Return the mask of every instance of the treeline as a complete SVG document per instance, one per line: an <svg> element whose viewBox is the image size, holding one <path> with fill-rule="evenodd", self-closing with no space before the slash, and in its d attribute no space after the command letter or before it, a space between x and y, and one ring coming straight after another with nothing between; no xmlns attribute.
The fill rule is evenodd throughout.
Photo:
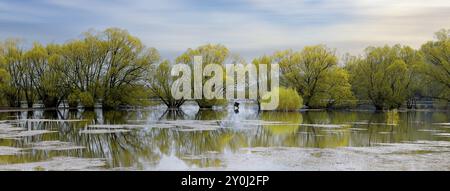
<svg viewBox="0 0 450 191"><path fill-rule="evenodd" d="M49 44L45 46L39 43L34 43L30 49L24 50L16 40L6 40L0 47L1 98L5 104L14 107L18 107L21 101L26 101L29 107L40 100L47 107L56 107L64 100L68 100L70 106L75 106L79 103L88 108L93 108L96 101L100 101L104 107L116 107L122 104L138 105L142 98L148 97L145 83L152 65L158 62L160 58L156 49L145 47L138 38L132 36L124 30L111 28L99 33L91 32L85 33L83 38L71 41L64 44Z"/></svg>
<svg viewBox="0 0 450 191"><path fill-rule="evenodd" d="M111 28L101 32L88 32L81 38L62 44L49 44L45 46L35 42L31 48L25 50L17 40L7 40L0 44L0 105L18 107L21 101L25 101L30 107L39 100L47 107L57 107L62 101L67 100L70 106L82 105L87 108L94 107L96 102L102 103L103 107L112 108L124 105L145 105L150 98L158 98L171 108L178 108L187 100L175 100L170 93L172 83L175 79L170 74L170 66L175 63L193 64L193 56L203 56L203 65L213 63L218 64L233 63L248 64L245 60L232 53L223 45L206 45L193 49L189 49L172 62L161 59L156 49L145 47L137 37L132 36L125 30ZM251 63L257 65L278 63L280 67L280 81L282 86L280 90L280 110L294 110L304 106L311 108L331 108L352 107L356 105L358 100L368 100L377 109L394 109L404 105L414 109L416 100L424 98L443 101L447 104L450 100L450 30L443 29L436 33L436 39L423 44L418 51L408 46L398 45L366 48L363 55L356 56L346 55L340 60L334 51L323 45L308 46L298 51L290 50L278 51L271 55L265 55L254 59ZM200 107L205 108L225 104L226 100L196 100Z"/></svg>

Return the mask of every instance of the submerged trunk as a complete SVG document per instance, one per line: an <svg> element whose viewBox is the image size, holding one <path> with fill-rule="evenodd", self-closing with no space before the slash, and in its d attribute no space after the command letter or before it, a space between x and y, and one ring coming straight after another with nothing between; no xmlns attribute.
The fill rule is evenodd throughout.
<svg viewBox="0 0 450 191"><path fill-rule="evenodd" d="M376 104L374 105L376 110L378 111L382 111L383 110L383 106L378 104Z"/></svg>
<svg viewBox="0 0 450 191"><path fill-rule="evenodd" d="M168 104L167 107L170 109L177 109L180 107L176 104L170 103L172 104Z"/></svg>
<svg viewBox="0 0 450 191"><path fill-rule="evenodd" d="M202 109L212 109L213 107L213 105L200 105L198 106Z"/></svg>
<svg viewBox="0 0 450 191"><path fill-rule="evenodd" d="M185 115L185 114L181 109L177 108L173 109L169 108L170 109L167 109L159 119L162 120L162 119L169 120L175 120L184 119Z"/></svg>
<svg viewBox="0 0 450 191"><path fill-rule="evenodd" d="M178 109L182 106L180 105L183 105L185 101L183 100L163 100L162 98L163 103L170 109Z"/></svg>
<svg viewBox="0 0 450 191"><path fill-rule="evenodd" d="M12 107L20 107L20 101L17 101L21 99L20 98L19 93L15 93L17 94L8 94L6 95L7 99L6 97L9 106Z"/></svg>
<svg viewBox="0 0 450 191"><path fill-rule="evenodd" d="M199 107L205 109L211 109L214 105L214 104L212 101L211 103L207 101L199 100L196 101Z"/></svg>
<svg viewBox="0 0 450 191"><path fill-rule="evenodd" d="M33 106L33 102L31 101L27 101L27 104L28 108L32 108Z"/></svg>
<svg viewBox="0 0 450 191"><path fill-rule="evenodd" d="M50 108L54 107L57 108L58 106L58 100L56 98L52 98L46 97L48 98L45 98L42 100L44 105L46 108Z"/></svg>
<svg viewBox="0 0 450 191"><path fill-rule="evenodd" d="M416 103L416 99L415 98L411 98L407 100L407 108L410 109L416 109L417 107Z"/></svg>
<svg viewBox="0 0 450 191"><path fill-rule="evenodd" d="M70 108L74 108L78 107L79 101L71 100L70 97L67 101L68 105Z"/></svg>

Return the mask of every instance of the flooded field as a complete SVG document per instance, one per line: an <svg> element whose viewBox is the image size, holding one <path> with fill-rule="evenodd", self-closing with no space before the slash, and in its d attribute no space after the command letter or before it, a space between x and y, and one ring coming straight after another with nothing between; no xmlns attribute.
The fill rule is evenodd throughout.
<svg viewBox="0 0 450 191"><path fill-rule="evenodd" d="M232 109L202 110L188 106L181 111L167 111L161 107L152 107L147 109L111 111L96 110L92 111L72 110L42 110L11 112L0 112L0 170L450 170L450 111L418 111L377 113L369 111L314 111L292 112L267 112L259 113L251 108L244 108L235 113Z"/></svg>

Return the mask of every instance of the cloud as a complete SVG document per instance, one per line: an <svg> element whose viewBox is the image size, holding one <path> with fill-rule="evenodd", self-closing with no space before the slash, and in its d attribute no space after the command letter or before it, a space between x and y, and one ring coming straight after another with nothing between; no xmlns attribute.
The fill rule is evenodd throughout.
<svg viewBox="0 0 450 191"><path fill-rule="evenodd" d="M221 43L227 46L234 52L240 53L247 59L264 54L269 54L276 50L289 48L300 49L305 45L326 44L340 53L350 52L356 54L360 53L366 46L401 43L417 47L422 43L432 38L433 33L441 28L450 28L450 2L442 0L405 0L360 0L356 1L344 0L221 0L217 1L147 0L80 0L8 1L0 3L0 38L16 36L32 41L37 40L45 42L60 42L79 37L82 32L92 28L99 30L109 27L122 27L139 37L147 46L156 47L168 58L173 58L189 47L194 47L207 43Z"/></svg>

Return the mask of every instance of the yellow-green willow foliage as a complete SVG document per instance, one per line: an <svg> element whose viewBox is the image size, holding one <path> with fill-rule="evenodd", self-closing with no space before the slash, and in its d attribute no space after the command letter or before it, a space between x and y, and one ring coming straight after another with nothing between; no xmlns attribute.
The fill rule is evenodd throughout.
<svg viewBox="0 0 450 191"><path fill-rule="evenodd" d="M110 28L103 31L91 31L84 33L82 37L62 44L49 44L45 45L35 42L28 49L17 40L9 39L0 43L0 105L18 107L22 101L29 106L39 102L48 107L55 107L65 100L72 106L82 105L89 108L101 102L104 107L115 107L123 105L142 105L147 103L149 97L158 98L171 108L179 108L186 100L174 100L169 89L174 79L170 74L171 65L169 61L161 62L157 49L145 47L137 37L131 35L124 29ZM280 110L295 110L304 105L310 108L337 108L354 106L359 101L372 103L376 109L395 109L405 104L412 109L416 99L430 99L439 100L444 107L450 102L450 29L443 29L436 33L436 40L427 42L418 50L399 45L366 48L362 56L348 56L343 59L345 67L340 66L335 52L324 45L307 46L298 51L288 50L275 52L271 55L265 55L251 60L258 67L263 64L271 65L278 62L280 68L280 82L283 87L280 100ZM194 56L203 56L203 66L208 64L247 63L243 59L236 57L223 45L206 44L193 49L189 49L175 59L174 64L182 63L192 66ZM200 107L207 108L226 103L226 99L216 100L196 100ZM203 77L204 84L210 77ZM299 94L294 96L293 89ZM260 104L260 96L256 100Z"/></svg>
<svg viewBox="0 0 450 191"><path fill-rule="evenodd" d="M200 46L195 49L189 49L180 56L176 58L176 63L188 64L191 68L191 71L194 71L193 65L194 63L194 56L202 56L202 68L209 64L218 64L223 66L230 58L230 51L225 46L218 44L216 45L210 44ZM196 101L200 108L210 108L215 105L222 105L226 104L226 99L213 99L209 100L205 99L198 99ZM202 85L212 77L203 76ZM225 68L222 69L225 71Z"/></svg>
<svg viewBox="0 0 450 191"><path fill-rule="evenodd" d="M450 29L443 29L435 33L436 41L432 41L428 42L421 47L421 51L424 57L424 61L422 65L420 65L420 73L425 74L426 85L428 92L430 97L449 102L450 100Z"/></svg>
<svg viewBox="0 0 450 191"><path fill-rule="evenodd" d="M27 81L24 77L28 68L25 67L24 58L24 50L18 46L19 41L14 39L8 39L3 43L1 64L4 68L8 74L4 78L7 83L3 84L2 89L2 93L6 100L9 106L13 106L15 107L19 106L20 102L24 96L23 95L27 87ZM30 104L31 100L26 100Z"/></svg>
<svg viewBox="0 0 450 191"><path fill-rule="evenodd" d="M4 55L4 49L2 44L0 44L0 106L3 106L8 104L7 101L9 101L5 99L6 95L4 91L7 87L10 82L10 76L6 68L5 60Z"/></svg>
<svg viewBox="0 0 450 191"><path fill-rule="evenodd" d="M148 84L147 86L149 90L151 96L160 99L167 107L175 109L180 107L186 100L182 99L176 99L172 96L171 92L171 88L173 81L174 83L174 78L171 74L170 67L171 69L170 63L167 59L160 64L152 66L151 72L148 78Z"/></svg>
<svg viewBox="0 0 450 191"><path fill-rule="evenodd" d="M295 111L300 109L303 105L303 100L294 89L290 88L288 88L280 87L279 89L278 87L279 99L279 103L277 109L279 111Z"/></svg>
<svg viewBox="0 0 450 191"><path fill-rule="evenodd" d="M271 80L272 78L270 77L271 73L270 71L271 71L272 64L278 64L274 62L276 61L275 60L273 56L263 55L265 56L263 56L253 59L252 64L255 65L258 76L263 75L264 75L268 76L267 80L267 84L271 84ZM259 69L260 65L266 65L267 67L267 73L265 74L260 73ZM258 109L260 110L261 108L262 96L258 94L257 97L256 101L258 105ZM256 83L256 84L259 89L260 85L259 79Z"/></svg>
<svg viewBox="0 0 450 191"><path fill-rule="evenodd" d="M322 45L316 46L307 46L302 50L297 52L290 50L277 52L272 56L273 62L280 64L281 76L281 81L282 85L293 88L303 97L305 105L312 108L333 107L340 107L346 105L348 101L354 99L352 94L347 71L337 66L337 58L334 52Z"/></svg>
<svg viewBox="0 0 450 191"><path fill-rule="evenodd" d="M111 28L98 33L90 32L85 34L84 38L70 42L64 45L62 57L66 64L61 69L66 72L67 76L70 80L74 90L71 94L81 94L87 92L92 96L94 100L102 100L103 106L108 107L115 107L124 104L129 105L137 100L147 98L146 96L142 97L135 95L141 95L145 88L145 81L152 65L159 61L160 56L156 49L152 48L146 48L138 38L130 35L127 31L115 28Z"/></svg>
<svg viewBox="0 0 450 191"><path fill-rule="evenodd" d="M24 55L24 61L26 78L24 80L24 94L29 106L38 99L47 107L55 107L67 96L69 89L65 76L67 76L58 68L63 64L59 58L60 46L55 44L49 44L45 46L39 43L35 42L30 50L26 51Z"/></svg>
<svg viewBox="0 0 450 191"><path fill-rule="evenodd" d="M1 63L2 67L6 72L7 82L1 86L2 93L6 100L9 106L19 106L20 101L25 101L30 108L36 101L40 100L47 107L56 107L67 95L67 93L70 88L67 83L67 79L65 73L58 68L63 64L59 58L60 46L55 44L49 44L45 46L37 42L35 42L29 50L25 50L20 47L19 41L10 39L4 42L3 47Z"/></svg>
<svg viewBox="0 0 450 191"><path fill-rule="evenodd" d="M419 52L409 47L405 46L396 45L394 46L372 47L367 48L363 57L350 60L352 61L346 64L351 75L351 81L353 90L359 99L370 100L377 110L399 108L414 92L414 85L418 80L414 79L418 76L414 68L420 63L421 59Z"/></svg>
<svg viewBox="0 0 450 191"><path fill-rule="evenodd" d="M116 107L122 105L129 105L142 104L141 100L146 100L149 96L145 87L145 83L152 65L159 61L159 55L156 49L145 47L138 38L131 35L125 30L114 28L110 28L100 32L91 31L84 34L82 38L70 41L64 44L53 44L43 45L35 42L29 50L23 50L17 41L9 40L3 43L1 65L10 76L8 86L1 88L10 106L18 106L20 101L26 101L29 107L40 100L47 107L56 107L64 100L68 99L70 105L74 106L80 102L86 107L93 107L96 102L101 102L104 107Z"/></svg>

